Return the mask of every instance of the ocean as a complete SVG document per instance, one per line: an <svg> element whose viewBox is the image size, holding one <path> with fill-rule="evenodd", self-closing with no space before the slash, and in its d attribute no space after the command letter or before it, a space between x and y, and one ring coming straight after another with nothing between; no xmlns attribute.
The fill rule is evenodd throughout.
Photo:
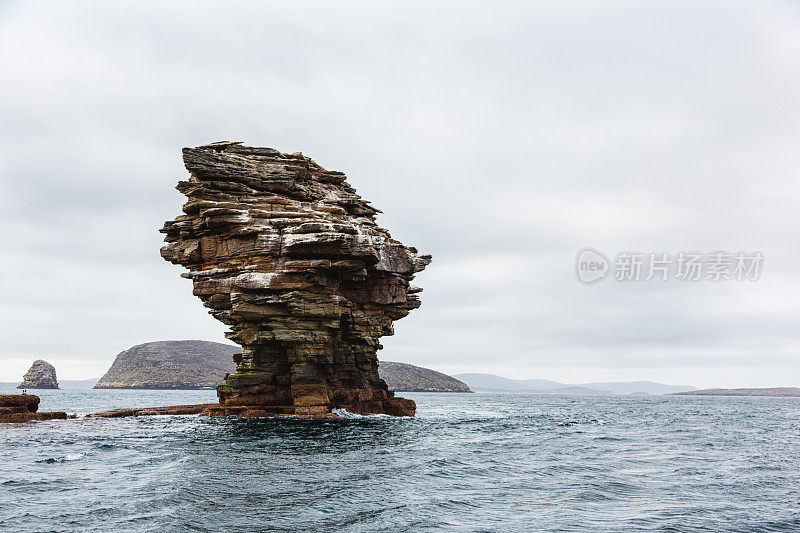
<svg viewBox="0 0 800 533"><path fill-rule="evenodd" d="M328 420L206 418L171 416L114 419L83 419L0 426L0 532L316 531L800 531L800 398L744 398L664 396L566 396L527 394L460 394L404 393L418 402L417 418L345 416ZM42 398L41 409L84 413L108 408L214 402L214 391L152 391L62 390L37 392Z"/></svg>

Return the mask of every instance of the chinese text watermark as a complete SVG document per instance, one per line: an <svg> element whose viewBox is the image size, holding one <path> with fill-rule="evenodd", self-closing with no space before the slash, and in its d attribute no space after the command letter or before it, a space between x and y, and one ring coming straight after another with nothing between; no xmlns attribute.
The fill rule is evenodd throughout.
<svg viewBox="0 0 800 533"><path fill-rule="evenodd" d="M759 252L729 252L725 251L701 252L692 252L684 251L675 253L659 252L642 253L638 252L619 252L612 263L603 253L591 248L585 248L579 252L576 261L577 276L580 281L587 284L595 283L612 276L617 281L666 281L670 280L687 281L755 281L759 279L763 264L763 254Z"/></svg>

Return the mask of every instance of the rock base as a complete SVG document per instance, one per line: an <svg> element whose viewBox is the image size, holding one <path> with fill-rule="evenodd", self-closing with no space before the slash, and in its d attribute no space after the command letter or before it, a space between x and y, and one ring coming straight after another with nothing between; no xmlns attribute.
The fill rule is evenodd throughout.
<svg viewBox="0 0 800 533"><path fill-rule="evenodd" d="M38 407L41 399L35 395L22 394L20 395L0 395L0 423L22 423L34 421L38 421L57 420L70 418L66 412L38 412Z"/></svg>
<svg viewBox="0 0 800 533"><path fill-rule="evenodd" d="M362 371L361 375L339 371L348 378L335 381L330 385L330 381L319 375L319 365L312 363L294 365L288 376L267 372L238 372L227 377L227 384L217 388L220 404L210 409L208 414L251 416L289 415L319 417L330 416L333 409L343 409L356 414L385 414L399 416L414 416L417 404L412 400L397 397L389 390L384 381L378 378L376 371ZM357 380L363 381L360 388L346 387L346 380L352 383Z"/></svg>
<svg viewBox="0 0 800 533"><path fill-rule="evenodd" d="M325 406L280 406L246 405L229 406L218 404L196 404L186 405L144 408L126 408L109 410L85 415L89 418L116 418L165 415L233 416L248 418L265 418L281 416L290 416L310 418L325 418L338 416ZM375 402L362 404L360 411L351 410L358 414L387 414L397 416L414 416L416 407L415 403L411 400L400 398L387 398L379 403Z"/></svg>
<svg viewBox="0 0 800 533"><path fill-rule="evenodd" d="M348 404L334 407L316 404L306 405L243 405L221 404L210 407L202 414L212 416L227 416L264 417L286 415L318 418L336 416L332 409L341 408L353 413L365 415L374 414L385 414L395 416L415 416L416 406L415 401L408 399L388 396L394 393L388 392L385 398L377 400L361 401L357 400Z"/></svg>

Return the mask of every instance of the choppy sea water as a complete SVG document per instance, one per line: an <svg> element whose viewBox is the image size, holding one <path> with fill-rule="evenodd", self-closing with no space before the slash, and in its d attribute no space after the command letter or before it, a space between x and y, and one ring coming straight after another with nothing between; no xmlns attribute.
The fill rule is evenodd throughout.
<svg viewBox="0 0 800 533"><path fill-rule="evenodd" d="M542 395L413 393L418 405L417 418L350 416L332 420L203 418L171 416L118 419L83 419L18 425L0 424L0 531L489 531L800 531L800 398L621 397L591 397ZM61 391L39 391L43 409L83 413L114 407L168 405L214 401L213 391Z"/></svg>

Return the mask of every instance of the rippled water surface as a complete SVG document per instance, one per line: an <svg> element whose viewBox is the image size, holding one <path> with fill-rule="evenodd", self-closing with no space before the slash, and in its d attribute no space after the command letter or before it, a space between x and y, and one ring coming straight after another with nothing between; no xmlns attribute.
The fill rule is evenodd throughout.
<svg viewBox="0 0 800 533"><path fill-rule="evenodd" d="M487 531L617 531L640 530L692 531L799 531L800 519L800 399L459 394L412 394L419 407L417 418L351 417L328 420L272 419L264 420L165 416L121 419L84 419L0 426L0 531L400 531L404 530ZM63 391L41 391L42 409L83 413L113 407L166 405L215 401L213 391Z"/></svg>

